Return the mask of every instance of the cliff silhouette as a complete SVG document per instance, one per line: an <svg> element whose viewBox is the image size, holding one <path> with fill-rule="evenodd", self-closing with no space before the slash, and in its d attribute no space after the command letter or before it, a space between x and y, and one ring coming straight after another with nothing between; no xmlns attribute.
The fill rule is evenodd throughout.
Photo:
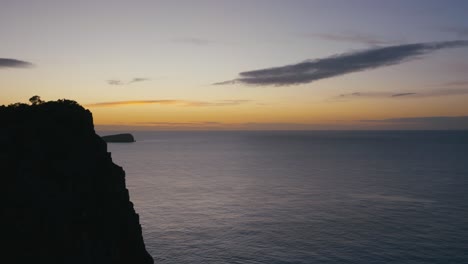
<svg viewBox="0 0 468 264"><path fill-rule="evenodd" d="M0 199L2 203L1 218L1 227L2 253L0 257L0 263L77 263L122 264L126 263L145 264L153 263L153 258L146 252L138 217L129 198L129 194L125 184L125 173L122 168L113 163L106 144L94 131L92 114L74 101L66 100L44 102L38 97L32 97L31 105L19 103L7 106L0 106L0 171L2 186Z"/></svg>

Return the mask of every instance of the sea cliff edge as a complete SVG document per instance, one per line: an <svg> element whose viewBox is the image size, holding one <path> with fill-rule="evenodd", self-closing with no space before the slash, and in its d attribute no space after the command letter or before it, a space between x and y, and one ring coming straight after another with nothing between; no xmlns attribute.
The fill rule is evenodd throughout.
<svg viewBox="0 0 468 264"><path fill-rule="evenodd" d="M1 229L4 253L0 257L2 263L58 263L83 264L87 263L114 264L150 264L154 261L145 248L139 219L129 198L129 193L126 187L124 170L113 162L106 143L95 133L92 114L73 100L59 100L47 102L37 101L30 105L19 103L7 106L0 106L0 167L2 184L1 199L3 203L1 213L2 222Z"/></svg>

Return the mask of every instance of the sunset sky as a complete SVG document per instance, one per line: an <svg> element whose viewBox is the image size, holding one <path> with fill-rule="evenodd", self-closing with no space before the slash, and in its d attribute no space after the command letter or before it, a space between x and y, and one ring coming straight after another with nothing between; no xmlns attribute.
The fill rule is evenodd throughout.
<svg viewBox="0 0 468 264"><path fill-rule="evenodd" d="M168 1L28 0L2 0L0 7L0 33L2 37L0 48L0 105L27 101L32 95L39 95L43 100L74 99L92 111L98 129L130 130L135 129L468 129L468 1L370 1Z"/></svg>

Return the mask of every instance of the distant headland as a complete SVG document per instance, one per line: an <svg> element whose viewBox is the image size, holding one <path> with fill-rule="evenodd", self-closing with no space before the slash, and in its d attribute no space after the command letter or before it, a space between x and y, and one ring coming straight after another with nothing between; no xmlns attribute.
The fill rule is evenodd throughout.
<svg viewBox="0 0 468 264"><path fill-rule="evenodd" d="M102 136L102 139L107 142L110 143L131 143L135 142L135 140L132 134L126 133L121 133L123 134L118 134L112 135Z"/></svg>
<svg viewBox="0 0 468 264"><path fill-rule="evenodd" d="M154 261L145 248L138 216L135 211L126 186L124 169L113 163L105 141L95 133L92 114L74 101L65 99L61 100L44 102L37 96L30 98L30 104L18 103L0 107L0 162L2 187L1 198L3 204L1 214L2 221L1 230L4 253L0 258L4 263L51 263L150 264Z"/></svg>

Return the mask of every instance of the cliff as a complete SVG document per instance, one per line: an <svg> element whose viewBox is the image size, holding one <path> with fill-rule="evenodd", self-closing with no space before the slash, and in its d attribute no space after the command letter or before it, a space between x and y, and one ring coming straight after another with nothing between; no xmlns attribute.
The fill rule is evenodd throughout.
<svg viewBox="0 0 468 264"><path fill-rule="evenodd" d="M0 106L0 172L2 184L0 198L2 205L1 216L1 227L2 253L0 257L0 263L57 263L142 264L153 263L153 258L146 252L138 216L135 212L125 185L125 174L122 168L113 163L106 144L94 131L92 114L73 101L61 100L53 102L33 102L33 105L19 104L7 106Z"/></svg>
<svg viewBox="0 0 468 264"><path fill-rule="evenodd" d="M133 135L126 133L122 134L118 134L112 135L102 136L102 138L105 142L114 143L131 143L135 142Z"/></svg>

